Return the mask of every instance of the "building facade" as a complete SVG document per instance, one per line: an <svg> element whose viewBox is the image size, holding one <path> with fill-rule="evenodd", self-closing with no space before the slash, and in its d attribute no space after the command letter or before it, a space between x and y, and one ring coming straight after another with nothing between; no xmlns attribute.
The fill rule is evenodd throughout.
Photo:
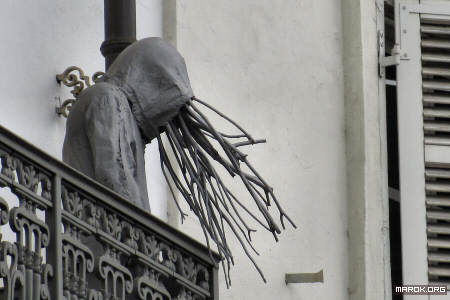
<svg viewBox="0 0 450 300"><path fill-rule="evenodd" d="M256 259L268 281L264 284L236 241L232 241L236 265L231 270L232 287L228 289L219 275L220 299L392 299L392 284L448 283L446 229L447 130L446 126L447 58L450 6L446 1L410 1L290 0L281 2L264 0L236 1L215 1L137 0L136 4L137 20L137 38L160 36L174 44L185 59L195 96L213 105L236 120L256 137L267 138L267 144L251 146L248 150L250 160L273 187L276 194L299 229L287 228L278 243L263 232L254 234L254 244L261 254ZM60 160L66 119L54 112L65 100L72 97L68 88L58 84L54 77L70 65L79 66L88 75L104 70L104 59L98 50L104 38L103 1L15 1L7 0L0 11L2 44L0 59L2 63L0 125ZM146 165L149 194L153 215L195 239L204 243L201 228L192 212L182 225L161 172L157 147L154 143L146 148ZM323 270L323 282L285 284L285 275L295 273L315 273ZM3 240L12 239L15 234L6 226L2 226ZM16 200L2 190L1 195L13 206ZM245 191L237 190L237 196L247 202ZM429 100L422 106L422 98Z"/></svg>

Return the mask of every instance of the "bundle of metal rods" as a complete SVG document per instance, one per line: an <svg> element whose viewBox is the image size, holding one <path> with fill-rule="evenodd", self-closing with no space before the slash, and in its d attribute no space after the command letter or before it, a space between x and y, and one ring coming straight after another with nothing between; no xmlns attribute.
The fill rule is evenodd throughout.
<svg viewBox="0 0 450 300"><path fill-rule="evenodd" d="M197 216L203 231L207 245L211 250L210 239L216 244L217 250L222 257L222 264L227 285L231 284L229 272L231 264L234 264L233 256L226 235L226 226L231 230L265 282L265 277L253 258L252 253L259 255L251 242L251 233L256 231L245 221L250 218L254 220L265 229L271 232L277 242L281 230L269 212L272 201L278 210L281 225L285 230L285 218L295 229L296 226L280 205L275 196L272 189L247 160L247 156L237 148L262 142L266 140L255 140L238 124L205 102L193 97L180 111L178 115L166 125L165 130L168 142L165 147L160 136L157 137L160 151L161 168L181 215L182 222L186 215L179 204L172 185L179 191L191 209ZM242 182L256 204L257 210L254 212L240 201L225 184L214 167L210 158L221 164L232 177L239 176ZM216 130L205 115L197 108L196 102L208 108L230 123L239 130L239 134L233 135L222 133ZM218 143L224 155L219 153L213 146ZM173 167L169 157L173 157L179 167ZM246 166L247 172L241 167L241 163Z"/></svg>

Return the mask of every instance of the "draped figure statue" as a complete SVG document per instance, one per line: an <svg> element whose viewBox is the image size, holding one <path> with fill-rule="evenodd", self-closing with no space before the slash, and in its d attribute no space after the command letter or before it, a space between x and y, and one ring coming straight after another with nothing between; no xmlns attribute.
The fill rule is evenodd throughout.
<svg viewBox="0 0 450 300"><path fill-rule="evenodd" d="M285 227L285 220L295 226L278 202L271 188L249 162L241 147L266 141L255 139L235 122L205 102L196 98L191 88L184 59L173 46L159 38L146 38L132 44L121 53L100 80L82 92L70 112L68 119L63 151L63 161L108 187L143 209L150 211L147 192L144 163L144 145L156 138L158 142L162 170L183 219L185 214L177 200L175 188L198 218L208 245L211 239L228 266L223 268L228 282L229 265L234 263L232 253L226 238L226 228L229 228L264 279L250 252L257 253L251 242L251 233L256 231L253 226L257 225L271 232L276 240L281 231L270 210L273 203L278 212L281 225ZM225 184L216 170L217 166L223 167L230 176L239 179L254 201L255 206L251 208L244 205ZM216 129L198 106L206 108L232 124L238 133L226 134ZM163 143L161 137L164 133L168 143Z"/></svg>
<svg viewBox="0 0 450 300"><path fill-rule="evenodd" d="M145 174L144 149L146 144L159 134L159 124L164 124L178 113L181 106L193 96L188 77L184 60L172 46L159 38L148 38L135 43L124 51L110 67L102 79L91 87L84 90L71 110L68 120L63 150L63 161L108 187L144 209L150 210Z"/></svg>

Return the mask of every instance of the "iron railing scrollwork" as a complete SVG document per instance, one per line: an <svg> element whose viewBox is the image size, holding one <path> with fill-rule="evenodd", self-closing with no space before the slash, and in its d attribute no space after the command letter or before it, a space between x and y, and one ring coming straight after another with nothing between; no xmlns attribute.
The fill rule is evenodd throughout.
<svg viewBox="0 0 450 300"><path fill-rule="evenodd" d="M0 127L0 188L4 197L0 197L0 229L8 227L15 240L0 235L0 299L11 300L69 299L78 300L126 300L131 299L156 300L217 299L217 254L211 253L206 248L140 209L116 194L46 154Z"/></svg>
<svg viewBox="0 0 450 300"><path fill-rule="evenodd" d="M86 75L82 69L76 66L70 66L61 73L56 75L56 79L57 83L61 84L68 87L73 89L69 92L75 97L63 101L60 106L56 108L56 113L60 116L66 117L67 118L72 107L81 92L87 87L91 86L90 77ZM100 71L96 71L92 76L92 80L94 83L98 80L102 78L105 72Z"/></svg>

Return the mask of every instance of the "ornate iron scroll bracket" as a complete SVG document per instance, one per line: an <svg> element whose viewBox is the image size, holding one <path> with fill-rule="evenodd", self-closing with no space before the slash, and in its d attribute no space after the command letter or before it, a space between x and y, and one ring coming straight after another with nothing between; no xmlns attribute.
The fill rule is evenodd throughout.
<svg viewBox="0 0 450 300"><path fill-rule="evenodd" d="M56 80L60 85L62 84L70 88L72 88L71 93L75 98L67 99L60 104L60 106L56 107L56 112L59 116L63 116L67 118L69 113L72 106L76 101L80 93L87 87L91 86L90 76L85 75L84 71L80 68L75 66L70 66L64 70L61 74L56 75ZM99 71L92 74L92 80L95 84L104 74L104 72Z"/></svg>

